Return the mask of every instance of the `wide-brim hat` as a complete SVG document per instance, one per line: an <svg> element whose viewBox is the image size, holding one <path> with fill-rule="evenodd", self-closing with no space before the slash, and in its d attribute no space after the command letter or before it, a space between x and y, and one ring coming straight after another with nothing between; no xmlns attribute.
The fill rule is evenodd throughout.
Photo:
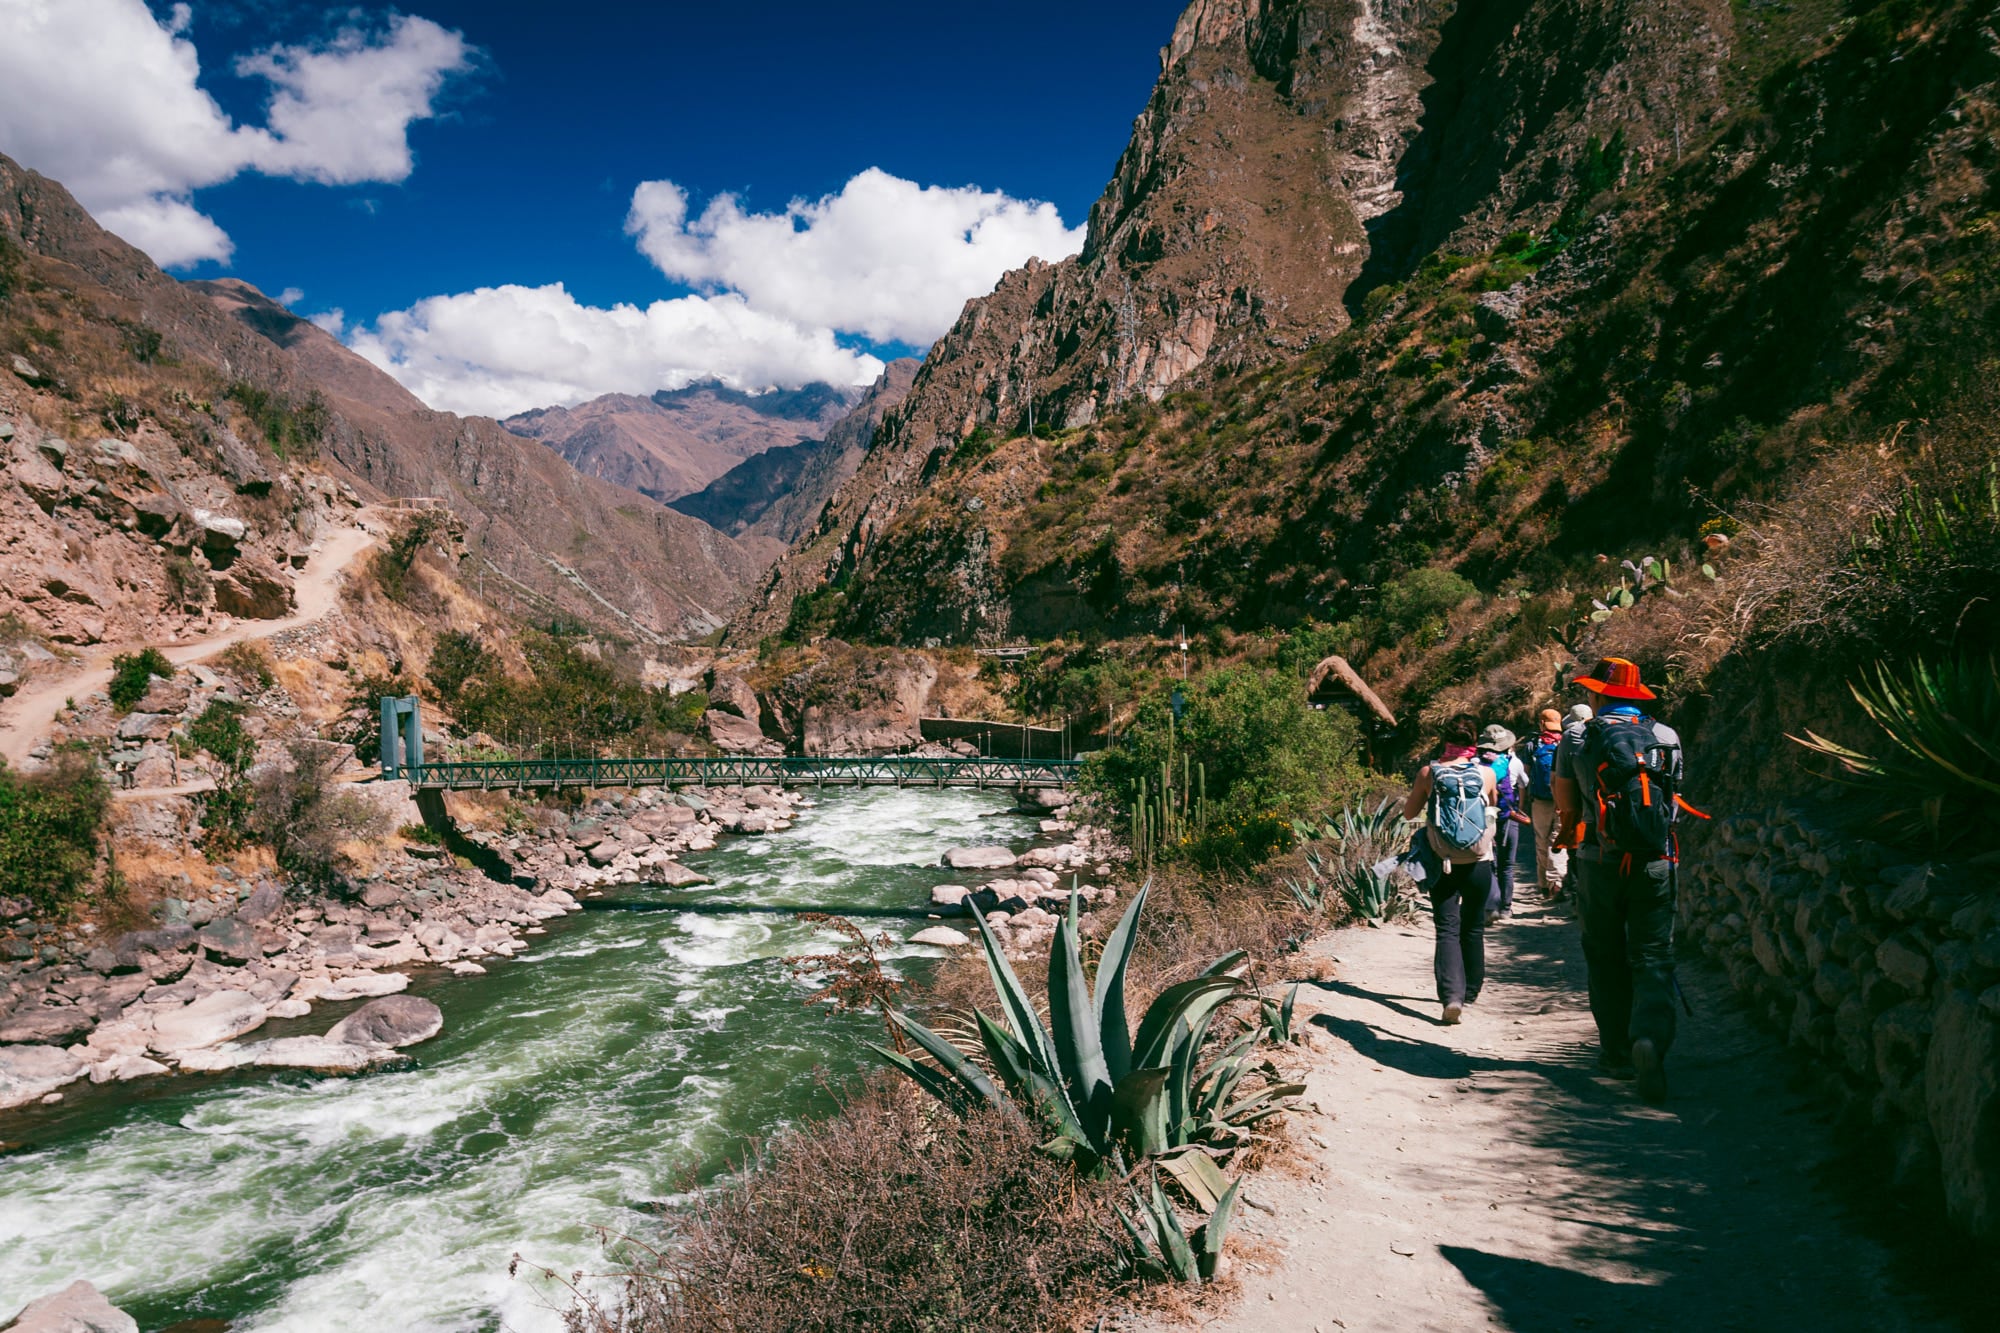
<svg viewBox="0 0 2000 1333"><path fill-rule="evenodd" d="M1485 751L1498 753L1512 750L1518 741L1513 732L1497 724L1490 724L1480 733L1479 748Z"/></svg>
<svg viewBox="0 0 2000 1333"><path fill-rule="evenodd" d="M1650 700L1658 697L1642 682L1640 669L1637 664L1625 659L1613 657L1599 660L1590 675L1576 678L1573 684L1600 695L1612 698L1639 700Z"/></svg>

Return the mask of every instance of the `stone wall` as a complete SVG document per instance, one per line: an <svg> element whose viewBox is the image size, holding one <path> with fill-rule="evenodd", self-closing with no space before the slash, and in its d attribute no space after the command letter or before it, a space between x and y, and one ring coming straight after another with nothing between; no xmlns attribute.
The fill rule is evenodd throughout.
<svg viewBox="0 0 2000 1333"><path fill-rule="evenodd" d="M1796 811L1782 809L1718 821L1684 862L1682 912L1687 941L1724 965L1737 989L1844 1093L1851 1110L1870 1119L1892 1146L1899 1183L1938 1185L1952 1221L1977 1237L2000 1238L2000 873L1941 863L1916 864L1882 846L1837 835Z"/></svg>

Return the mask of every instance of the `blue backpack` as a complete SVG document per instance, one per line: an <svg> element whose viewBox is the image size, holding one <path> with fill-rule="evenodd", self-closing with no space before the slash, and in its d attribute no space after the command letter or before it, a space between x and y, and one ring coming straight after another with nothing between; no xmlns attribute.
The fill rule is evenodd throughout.
<svg viewBox="0 0 2000 1333"><path fill-rule="evenodd" d="M1458 851L1471 852L1478 848L1488 830L1483 771L1477 762L1451 765L1437 764L1432 766L1433 788L1430 797L1428 813L1430 826L1445 844Z"/></svg>
<svg viewBox="0 0 2000 1333"><path fill-rule="evenodd" d="M1537 801L1554 801L1553 783L1555 764L1558 741L1544 741L1534 746L1529 767L1530 796Z"/></svg>

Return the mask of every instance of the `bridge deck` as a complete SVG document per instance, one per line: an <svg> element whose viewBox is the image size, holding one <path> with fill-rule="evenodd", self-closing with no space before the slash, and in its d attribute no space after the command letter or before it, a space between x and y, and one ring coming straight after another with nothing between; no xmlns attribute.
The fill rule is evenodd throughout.
<svg viewBox="0 0 2000 1333"><path fill-rule="evenodd" d="M922 758L895 756L864 758L787 756L775 758L659 758L537 759L485 762L408 764L384 772L384 778L404 777L419 789L486 790L577 787L808 786L1064 787L1074 783L1081 761L978 758Z"/></svg>

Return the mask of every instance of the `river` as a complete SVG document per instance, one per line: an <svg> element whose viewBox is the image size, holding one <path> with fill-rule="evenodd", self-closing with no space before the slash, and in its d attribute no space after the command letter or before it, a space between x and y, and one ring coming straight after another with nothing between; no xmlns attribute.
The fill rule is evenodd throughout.
<svg viewBox="0 0 2000 1333"><path fill-rule="evenodd" d="M877 1023L812 1007L779 959L830 945L833 937L787 916L590 911L551 923L529 952L474 978L419 974L411 988L442 1006L446 1028L404 1067L353 1079L267 1074L149 1079L109 1089L72 1084L66 1104L0 1123L0 1136L23 1146L0 1160L0 1318L81 1276L154 1331L185 1320L224 1320L233 1332L558 1330L561 1292L506 1272L512 1256L562 1272L605 1267L594 1227L644 1234L652 1223L644 1204L672 1196L690 1171L711 1176L739 1156L744 1141L824 1106L814 1068L842 1076L863 1067ZM1033 821L1003 814L1004 793L880 789L826 793L786 833L734 839L687 861L716 883L673 899L850 906L918 906L934 883L971 880L936 866L948 846L1028 839ZM325 1006L282 1031L322 1031L354 1005ZM924 923L890 919L863 923L902 939Z"/></svg>

